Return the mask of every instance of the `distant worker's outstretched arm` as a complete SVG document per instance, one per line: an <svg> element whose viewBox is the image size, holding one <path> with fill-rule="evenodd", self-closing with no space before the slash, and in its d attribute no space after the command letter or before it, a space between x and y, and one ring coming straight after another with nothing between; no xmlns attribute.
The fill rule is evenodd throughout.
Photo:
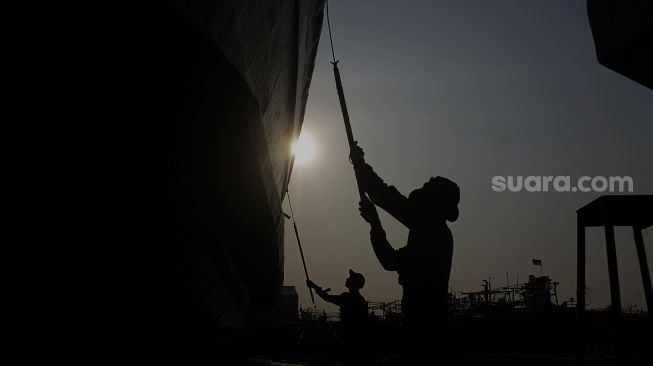
<svg viewBox="0 0 653 366"><path fill-rule="evenodd" d="M336 305L341 306L341 300L340 296L336 295L332 295L328 293L329 288L326 291L324 290L313 282L309 280L307 280L307 285L309 288L313 288L320 298L321 298L325 301L332 303Z"/></svg>
<svg viewBox="0 0 653 366"><path fill-rule="evenodd" d="M370 237L372 246L376 256L383 268L389 271L393 271L397 270L397 252L390 244L387 240L385 232L381 224L374 204L370 201L366 199L362 201L361 200L359 209L362 217L371 225Z"/></svg>
<svg viewBox="0 0 653 366"><path fill-rule="evenodd" d="M398 220L406 227L410 227L408 199L403 195L393 186L388 186L376 173L370 165L365 162L363 150L357 144L352 150L350 157L354 167L358 181L362 188L368 195L372 202L382 208Z"/></svg>

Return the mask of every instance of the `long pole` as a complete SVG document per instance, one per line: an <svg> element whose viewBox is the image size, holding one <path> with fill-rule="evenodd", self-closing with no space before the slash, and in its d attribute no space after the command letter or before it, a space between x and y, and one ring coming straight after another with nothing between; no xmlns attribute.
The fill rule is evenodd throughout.
<svg viewBox="0 0 653 366"><path fill-rule="evenodd" d="M336 58L333 43L332 30L331 30L329 10L329 4L327 0L326 5L326 10L328 30L332 54L332 62L336 86L346 131L348 142L350 149L350 154L355 144L355 142L352 131L345 97L339 70L338 67L338 61ZM361 201L366 199L365 193L361 188L358 176L356 176L357 187Z"/></svg>
<svg viewBox="0 0 653 366"><path fill-rule="evenodd" d="M336 85L338 95L346 131L349 147L350 145L350 153L355 145L355 141L354 139L345 98L339 70L337 65L339 61L334 60L332 63ZM361 187L358 177L357 175L356 178L357 186L360 198L362 201L366 198L365 194Z"/></svg>
<svg viewBox="0 0 653 366"><path fill-rule="evenodd" d="M309 281L309 276L302 247L296 223L294 218L294 214L289 193L287 189L287 194L289 206L291 211L291 216L294 230L300 253L306 280ZM308 287L313 305L315 305L315 301L313 293L312 288Z"/></svg>

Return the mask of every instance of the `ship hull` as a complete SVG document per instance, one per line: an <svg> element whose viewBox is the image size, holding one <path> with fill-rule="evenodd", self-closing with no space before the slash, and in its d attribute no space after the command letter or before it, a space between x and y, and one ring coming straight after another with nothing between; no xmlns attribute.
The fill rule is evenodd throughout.
<svg viewBox="0 0 653 366"><path fill-rule="evenodd" d="M323 1L198 1L142 2L142 9L128 9L115 20L115 40L107 46L115 62L116 77L111 80L111 107L104 126L106 220L103 229L104 244L117 251L120 262L116 264L113 291L106 291L123 328L168 340L150 343L158 349L211 333L210 337L264 321L275 306L283 278L283 219L281 204L292 166L288 146L301 127L321 28ZM180 336L177 329L193 329Z"/></svg>

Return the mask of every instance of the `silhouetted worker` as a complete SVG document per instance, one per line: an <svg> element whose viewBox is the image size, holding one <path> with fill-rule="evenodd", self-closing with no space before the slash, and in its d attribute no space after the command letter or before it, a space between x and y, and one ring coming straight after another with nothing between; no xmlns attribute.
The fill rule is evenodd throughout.
<svg viewBox="0 0 653 366"><path fill-rule="evenodd" d="M453 254L453 237L445 221L456 221L459 215L458 206L460 197L459 187L453 182L443 177L432 178L420 188L416 189L406 198L395 187L386 185L383 181L364 160L364 152L356 145L352 151L351 158L361 187L371 200L366 199L360 202L360 214L371 226L370 236L374 252L385 270L399 272L399 284L403 286L402 307L402 358L404 364L411 365L446 361L446 341L448 302L448 286ZM374 204L381 207L410 230L406 247L395 250L388 242Z"/></svg>
<svg viewBox="0 0 653 366"><path fill-rule="evenodd" d="M327 292L330 290L324 290L311 281L307 280L307 286L314 289L319 296L324 300L339 306L342 328L342 332L341 345L343 353L343 359L347 365L364 365L365 332L368 310L367 302L360 292L365 283L365 279L363 275L355 272L350 269L349 276L345 282L345 287L349 290L339 295L332 295Z"/></svg>

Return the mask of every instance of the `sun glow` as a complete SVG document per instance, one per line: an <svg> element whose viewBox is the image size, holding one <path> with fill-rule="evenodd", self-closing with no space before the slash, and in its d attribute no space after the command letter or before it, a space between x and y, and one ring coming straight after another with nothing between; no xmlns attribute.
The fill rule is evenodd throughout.
<svg viewBox="0 0 653 366"><path fill-rule="evenodd" d="M298 164L303 165L308 163L314 159L316 150L315 142L310 134L304 132L300 135L299 139L292 143L291 150L295 158L295 162Z"/></svg>

